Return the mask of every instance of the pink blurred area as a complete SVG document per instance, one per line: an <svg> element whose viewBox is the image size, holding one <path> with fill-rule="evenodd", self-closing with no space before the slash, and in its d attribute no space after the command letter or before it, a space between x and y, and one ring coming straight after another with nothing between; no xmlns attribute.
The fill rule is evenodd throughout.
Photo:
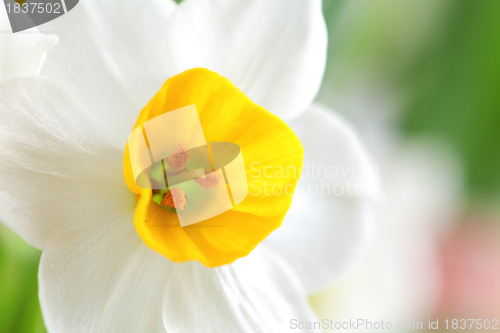
<svg viewBox="0 0 500 333"><path fill-rule="evenodd" d="M490 218L478 217L468 218L465 223L458 227L448 240L442 246L442 262L443 276L442 293L437 315L444 318L500 319L500 221L494 221Z"/></svg>

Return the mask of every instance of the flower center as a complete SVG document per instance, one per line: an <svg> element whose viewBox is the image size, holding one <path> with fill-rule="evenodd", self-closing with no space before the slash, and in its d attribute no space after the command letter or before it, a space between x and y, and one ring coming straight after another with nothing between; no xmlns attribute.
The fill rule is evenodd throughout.
<svg viewBox="0 0 500 333"><path fill-rule="evenodd" d="M288 126L278 118L254 103L229 81L218 74L205 69L195 68L170 78L156 95L141 112L128 141L124 156L124 174L127 185L137 198L134 222L137 232L148 246L171 260L179 262L197 260L210 267L225 265L248 254L274 230L280 226L291 203L293 192L302 168L303 150L299 140ZM297 172L269 174L266 170L296 170Z"/></svg>
<svg viewBox="0 0 500 333"><path fill-rule="evenodd" d="M166 192L163 196L162 200L160 201L160 205L167 207L175 208L181 210L185 209L184 208L187 204L185 194L180 188L176 187L174 187Z"/></svg>
<svg viewBox="0 0 500 333"><path fill-rule="evenodd" d="M189 152L184 148L180 145L179 148L175 150L173 155L166 158L166 161L168 165L168 167L175 171L180 171L184 170L191 156Z"/></svg>

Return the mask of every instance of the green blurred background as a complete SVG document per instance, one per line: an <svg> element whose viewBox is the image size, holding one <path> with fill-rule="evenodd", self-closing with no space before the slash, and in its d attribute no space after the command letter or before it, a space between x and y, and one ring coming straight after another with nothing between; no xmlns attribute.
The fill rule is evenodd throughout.
<svg viewBox="0 0 500 333"><path fill-rule="evenodd" d="M387 119L391 126L408 138L424 134L446 143L458 156L465 171L468 207L496 211L500 197L500 43L500 0L324 0L324 10L329 32L329 59L323 87L318 97L319 101L334 107L352 121L355 128L359 122L374 122ZM40 252L30 247L4 227L0 226L0 332L44 332L37 296L36 275ZM361 117L352 106L351 93L353 87L364 87L375 96L373 110L368 103ZM391 105L392 115L377 102L377 95L384 96Z"/></svg>
<svg viewBox="0 0 500 333"><path fill-rule="evenodd" d="M325 81L319 100L335 105L337 101L345 98L345 92L355 79L383 93L389 91L390 98L398 103L394 126L407 136L430 135L448 144L457 154L464 166L469 204L494 206L500 196L500 1L478 0L419 0L331 1L325 0L324 10L330 34L329 55ZM374 111L373 118L387 116ZM350 112L339 108L339 112Z"/></svg>

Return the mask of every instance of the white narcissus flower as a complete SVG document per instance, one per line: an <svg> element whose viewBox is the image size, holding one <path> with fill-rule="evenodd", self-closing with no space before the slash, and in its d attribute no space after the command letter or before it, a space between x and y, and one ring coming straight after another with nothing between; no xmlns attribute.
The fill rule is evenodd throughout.
<svg viewBox="0 0 500 333"><path fill-rule="evenodd" d="M6 80L11 78L37 75L40 71L46 57L47 51L53 47L59 39L55 36L50 36L42 34L35 28L29 29L25 31L13 34L11 29L5 6L1 5L0 8L0 81Z"/></svg>
<svg viewBox="0 0 500 333"><path fill-rule="evenodd" d="M353 132L341 121L316 106L306 111L315 97L324 70L327 40L320 1L285 0L225 1L187 0L178 6L165 0L105 2L86 0L63 17L47 25L60 36L61 44L50 55L43 73L55 82L40 78L10 80L0 85L0 146L3 158L0 164L0 199L3 203L0 219L33 245L43 250L39 273L40 299L46 327L52 332L289 332L291 320L312 321L316 319L306 295L327 286L341 275L364 247L369 229L369 210L377 185L372 175L360 179L355 169L370 169L370 164ZM160 232L148 226L147 221L171 223L173 218L151 200L151 191L137 190L127 181L127 139L131 129L157 114L195 103L208 140L239 143L246 163L257 161L262 174L272 170L272 176L259 178L261 190L266 180L281 186L296 184L297 175L278 176L279 166L290 166L296 171L302 164L303 145L306 175L301 179L288 215L291 196L280 194L249 196L233 210L185 229L172 225ZM287 120L301 142L284 122L257 104ZM279 227L284 217L283 226L261 243L271 231Z"/></svg>

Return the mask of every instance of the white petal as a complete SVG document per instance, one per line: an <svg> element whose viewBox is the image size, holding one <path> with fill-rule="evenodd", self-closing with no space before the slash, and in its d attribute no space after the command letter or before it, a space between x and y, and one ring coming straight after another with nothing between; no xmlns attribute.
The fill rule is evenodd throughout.
<svg viewBox="0 0 500 333"><path fill-rule="evenodd" d="M373 200L378 190L378 185L373 167L352 130L341 120L328 111L318 107L313 107L290 124L302 142L305 151L304 170L294 195L294 200L282 226L265 241L281 254L296 271L311 294L327 287L342 275L360 257L370 240L373 227L372 220Z"/></svg>
<svg viewBox="0 0 500 333"><path fill-rule="evenodd" d="M180 264L173 263L145 247L129 221L131 214L125 214L112 222L100 226L66 248L54 252L44 251L40 265L39 278L40 290L39 295L46 326L49 332L132 332L284 332L289 331L290 320L311 321L315 319L304 292L292 272L269 251L259 249L249 257L241 260L234 264L215 269L205 267L196 262ZM311 330L293 330L299 332L311 332Z"/></svg>
<svg viewBox="0 0 500 333"><path fill-rule="evenodd" d="M182 3L169 21L168 37L166 41L169 49L168 58L174 74L196 67L204 67L217 72L230 80L254 101L282 118L291 118L310 106L318 91L325 68L327 41L326 28L319 0L231 0L191 0Z"/></svg>
<svg viewBox="0 0 500 333"><path fill-rule="evenodd" d="M54 46L57 42L58 38L54 36L49 36L42 34L35 28L14 34L11 29L5 6L0 5L0 82L11 78L18 77L37 75L40 71L48 50Z"/></svg>
<svg viewBox="0 0 500 333"><path fill-rule="evenodd" d="M133 210L134 200L124 183L122 172L122 155L123 147L115 141L110 131L78 107L50 82L43 78L36 77L27 79L14 79L0 83L0 149L2 156L0 163L0 200L2 204L0 219L34 246L45 249L58 247L70 242L80 233L92 226L112 218L124 211Z"/></svg>
<svg viewBox="0 0 500 333"><path fill-rule="evenodd" d="M52 52L42 72L67 89L77 99L89 106L88 112L99 114L110 122L119 123L122 130L122 137L127 138L140 111L161 87L164 82L168 78L165 42L165 29L169 16L176 7L173 0L138 1L134 0L115 1L86 0L81 2L67 14L43 26L59 35L61 42Z"/></svg>
<svg viewBox="0 0 500 333"><path fill-rule="evenodd" d="M162 318L162 304L166 286L173 264L163 257L145 247L133 227L133 213L128 213L116 218L113 222L102 225L89 233L70 246L55 252L44 251L40 264L39 277L39 296L46 327L50 333L125 332L166 332Z"/></svg>
<svg viewBox="0 0 500 333"><path fill-rule="evenodd" d="M296 332L315 332L320 330L292 329L295 322L304 322L317 320L308 303L304 290L290 269L270 251L263 247L259 247L247 257L239 260L233 264L214 269L207 268L197 263L182 264L182 269L176 269L172 272L167 289L167 293L164 306L164 318L167 331L172 333L191 332Z"/></svg>

